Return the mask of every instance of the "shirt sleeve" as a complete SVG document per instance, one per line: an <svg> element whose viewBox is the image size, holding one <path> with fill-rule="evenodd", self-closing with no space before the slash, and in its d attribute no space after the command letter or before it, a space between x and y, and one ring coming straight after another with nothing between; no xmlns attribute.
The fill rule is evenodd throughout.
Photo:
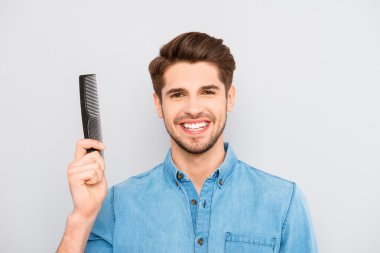
<svg viewBox="0 0 380 253"><path fill-rule="evenodd" d="M281 241L280 246L280 253L318 253L317 245L310 216L307 205L305 197L296 184L293 184L293 192L287 215L284 222L282 229Z"/></svg>
<svg viewBox="0 0 380 253"><path fill-rule="evenodd" d="M85 253L96 253L94 252L111 253L113 250L113 234L115 222L114 207L114 187L110 188L99 212L91 232L88 239L85 251Z"/></svg>

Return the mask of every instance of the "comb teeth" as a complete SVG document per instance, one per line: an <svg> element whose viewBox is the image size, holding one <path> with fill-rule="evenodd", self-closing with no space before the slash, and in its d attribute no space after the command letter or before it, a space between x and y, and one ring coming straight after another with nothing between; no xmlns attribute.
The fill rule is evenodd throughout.
<svg viewBox="0 0 380 253"><path fill-rule="evenodd" d="M94 75L86 75L84 79L85 88L86 104L86 108L90 117L99 117L100 115L99 110L99 106L97 89L96 80L96 76Z"/></svg>
<svg viewBox="0 0 380 253"><path fill-rule="evenodd" d="M102 142L102 133L101 129L100 118L90 118L89 123L89 137L92 139L98 140Z"/></svg>
<svg viewBox="0 0 380 253"><path fill-rule="evenodd" d="M84 137L97 140L102 141L102 136L100 116L99 107L97 87L96 76L95 74L91 74L87 75L81 75L79 78L80 97L81 103L82 121L83 125Z"/></svg>

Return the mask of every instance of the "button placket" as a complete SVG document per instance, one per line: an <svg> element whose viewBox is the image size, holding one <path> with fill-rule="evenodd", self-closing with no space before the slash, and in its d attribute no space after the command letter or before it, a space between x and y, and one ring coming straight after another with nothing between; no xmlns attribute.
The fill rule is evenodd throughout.
<svg viewBox="0 0 380 253"><path fill-rule="evenodd" d="M215 182L216 178L208 178L204 183L200 194L197 217L196 223L195 244L195 253L207 252L208 248L208 239L209 227L211 211L211 201Z"/></svg>
<svg viewBox="0 0 380 253"><path fill-rule="evenodd" d="M187 177L183 177L181 181L180 182L183 189L186 193L186 197L189 208L188 210L189 210L193 227L194 234L195 236L196 225L197 211L198 205L198 194L195 188L190 180L187 180ZM179 173L178 175L177 173L177 179L178 177Z"/></svg>

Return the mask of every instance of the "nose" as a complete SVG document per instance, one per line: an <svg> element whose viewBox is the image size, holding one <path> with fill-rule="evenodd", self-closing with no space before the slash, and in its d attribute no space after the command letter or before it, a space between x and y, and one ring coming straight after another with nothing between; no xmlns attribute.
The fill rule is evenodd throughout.
<svg viewBox="0 0 380 253"><path fill-rule="evenodd" d="M196 119L197 115L198 115L203 112L203 106L201 100L195 96L193 97L189 97L189 99L187 101L185 108L185 113L189 114L195 117Z"/></svg>

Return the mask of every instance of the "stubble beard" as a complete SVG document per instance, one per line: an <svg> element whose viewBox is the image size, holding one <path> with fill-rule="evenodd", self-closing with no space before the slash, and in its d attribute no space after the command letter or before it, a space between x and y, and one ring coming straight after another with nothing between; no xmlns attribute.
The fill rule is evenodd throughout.
<svg viewBox="0 0 380 253"><path fill-rule="evenodd" d="M181 139L181 137L177 136L174 134L174 130L169 127L167 122L165 119L165 115L163 118L165 127L172 140L174 140L179 147L188 153L196 155L202 154L206 152L212 148L218 140L225 128L227 119L227 113L225 114L224 123L223 121L221 125L216 126L216 130L215 132L211 134L208 141L204 144L200 143L198 139L200 138L196 137L190 137L191 141L191 143L190 144Z"/></svg>

